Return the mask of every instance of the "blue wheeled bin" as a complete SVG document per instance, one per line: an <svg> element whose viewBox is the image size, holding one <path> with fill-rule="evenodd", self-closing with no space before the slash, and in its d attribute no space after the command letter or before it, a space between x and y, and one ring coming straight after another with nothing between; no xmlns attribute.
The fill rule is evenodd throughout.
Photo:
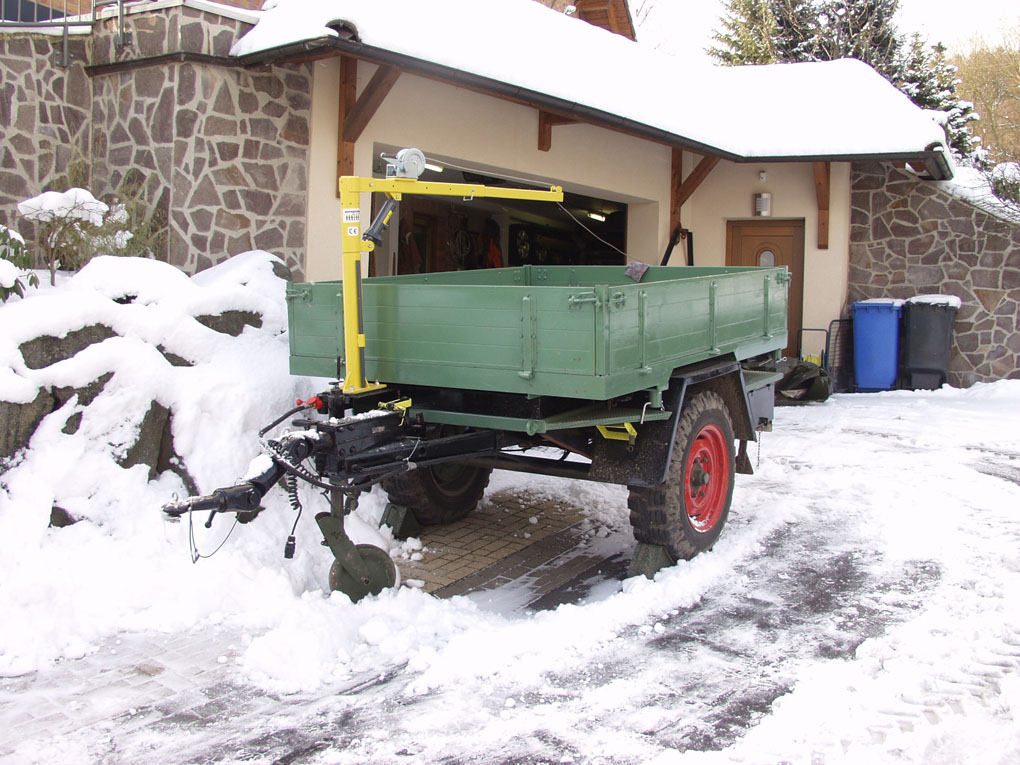
<svg viewBox="0 0 1020 765"><path fill-rule="evenodd" d="M899 332L903 301L891 299L873 299L854 303L852 307L854 348L854 377L856 390L863 392L883 391L893 389L897 383L899 363Z"/></svg>

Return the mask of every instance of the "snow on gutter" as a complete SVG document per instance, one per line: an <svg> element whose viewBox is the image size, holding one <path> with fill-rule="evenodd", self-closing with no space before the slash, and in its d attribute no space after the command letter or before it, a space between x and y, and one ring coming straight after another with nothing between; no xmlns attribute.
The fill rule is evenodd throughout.
<svg viewBox="0 0 1020 765"><path fill-rule="evenodd" d="M870 67L855 61L690 70L675 59L527 0L269 0L256 26L234 44L230 54L243 64L283 60L292 55L306 55L310 47L321 47L520 100L592 123L735 161L846 161L863 158L923 161L935 178L952 178L943 129ZM339 35L338 26L354 34Z"/></svg>

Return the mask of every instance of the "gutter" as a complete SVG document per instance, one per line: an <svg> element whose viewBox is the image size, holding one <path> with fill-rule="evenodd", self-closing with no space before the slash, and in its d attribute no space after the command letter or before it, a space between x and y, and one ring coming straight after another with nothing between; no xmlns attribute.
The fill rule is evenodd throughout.
<svg viewBox="0 0 1020 765"><path fill-rule="evenodd" d="M182 50L154 56L137 58L85 66L85 73L90 77L97 77L149 67L180 63L195 63L213 65L231 68L251 68L259 66L267 66L273 63L285 63L287 59L307 55L311 52L323 49L320 40L313 40L289 45L275 50L285 52L285 56L268 61L261 61L251 57L220 56Z"/></svg>

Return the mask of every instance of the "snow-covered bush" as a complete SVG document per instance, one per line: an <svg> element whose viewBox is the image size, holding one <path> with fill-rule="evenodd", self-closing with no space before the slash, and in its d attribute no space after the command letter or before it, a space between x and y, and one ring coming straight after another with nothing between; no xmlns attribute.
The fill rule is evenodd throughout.
<svg viewBox="0 0 1020 765"><path fill-rule="evenodd" d="M64 192L48 191L18 204L19 213L25 218L39 224L38 241L41 254L51 274L51 284L55 283L55 273L58 268L65 270L77 270L97 254L124 254L133 234L128 230L129 220L124 205L116 205L112 208L97 199L85 189L74 187Z"/></svg>
<svg viewBox="0 0 1020 765"><path fill-rule="evenodd" d="M11 295L23 296L25 286L38 286L38 276L29 270L31 266L31 254L27 248L24 239L16 232L0 224L0 302L6 302Z"/></svg>
<svg viewBox="0 0 1020 765"><path fill-rule="evenodd" d="M999 199L1020 210L1020 163L1002 163L993 168L989 175L989 182L994 193Z"/></svg>

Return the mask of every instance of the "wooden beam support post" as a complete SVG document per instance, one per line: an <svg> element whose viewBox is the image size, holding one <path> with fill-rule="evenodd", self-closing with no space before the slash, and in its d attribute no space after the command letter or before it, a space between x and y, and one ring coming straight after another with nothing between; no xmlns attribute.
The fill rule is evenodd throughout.
<svg viewBox="0 0 1020 765"><path fill-rule="evenodd" d="M818 210L818 228L817 243L818 249L829 249L829 217L831 170L831 162L814 162L813 166Z"/></svg>
<svg viewBox="0 0 1020 765"><path fill-rule="evenodd" d="M686 203L701 184L708 176L721 159L715 156L703 156L696 167L682 184L676 193L676 197L671 206L675 206L678 209Z"/></svg>
<svg viewBox="0 0 1020 765"><path fill-rule="evenodd" d="M394 66L380 66L376 71L361 95L345 117L342 137L345 142L355 143L388 94L399 78L400 70Z"/></svg>
<svg viewBox="0 0 1020 765"><path fill-rule="evenodd" d="M680 196L683 179L682 165L683 149L673 147L672 152L670 192L669 237L681 224L681 209Z"/></svg>
<svg viewBox="0 0 1020 765"><path fill-rule="evenodd" d="M349 56L341 56L340 69L338 120L337 188L335 193L340 197L339 178L345 176L352 176L354 172L354 143L345 141L344 137L345 123L348 115L353 109L356 101L357 91L357 59Z"/></svg>
<svg viewBox="0 0 1020 765"><path fill-rule="evenodd" d="M356 142L400 76L400 70L393 66L379 66L359 99L357 95L357 59L349 56L341 56L341 64L339 93L337 178L354 175L354 151ZM338 183L337 196L340 193Z"/></svg>
<svg viewBox="0 0 1020 765"><path fill-rule="evenodd" d="M539 110L538 145L538 150L547 152L551 149L552 135L552 128L558 125L575 124L577 121L573 119L557 115L543 110Z"/></svg>

